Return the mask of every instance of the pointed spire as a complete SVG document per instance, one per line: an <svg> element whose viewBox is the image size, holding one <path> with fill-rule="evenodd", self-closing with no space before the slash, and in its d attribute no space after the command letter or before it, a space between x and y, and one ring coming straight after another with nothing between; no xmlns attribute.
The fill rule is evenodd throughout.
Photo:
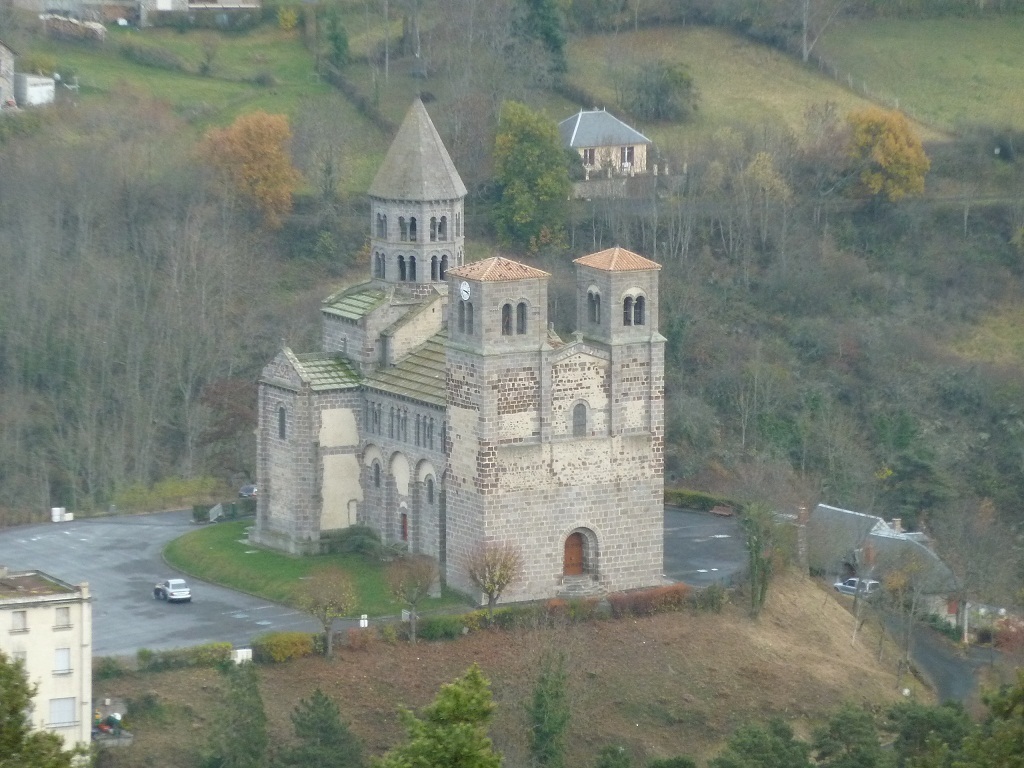
<svg viewBox="0 0 1024 768"><path fill-rule="evenodd" d="M464 197L468 192L454 165L421 100L416 98L406 115L369 190L370 196L385 199L419 201L424 200L450 200Z"/></svg>

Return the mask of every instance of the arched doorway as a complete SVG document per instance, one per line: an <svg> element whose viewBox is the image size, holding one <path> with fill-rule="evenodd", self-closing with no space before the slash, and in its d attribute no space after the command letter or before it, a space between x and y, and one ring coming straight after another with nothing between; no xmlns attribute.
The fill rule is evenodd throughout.
<svg viewBox="0 0 1024 768"><path fill-rule="evenodd" d="M565 541L564 550L564 554L563 575L568 576L582 575L584 572L584 538L582 533L578 531L569 535Z"/></svg>

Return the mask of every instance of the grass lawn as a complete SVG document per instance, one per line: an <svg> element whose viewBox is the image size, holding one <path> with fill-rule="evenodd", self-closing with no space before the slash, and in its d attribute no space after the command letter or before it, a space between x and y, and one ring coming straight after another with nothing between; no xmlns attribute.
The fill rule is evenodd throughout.
<svg viewBox="0 0 1024 768"><path fill-rule="evenodd" d="M938 128L949 130L964 124L986 124L998 127L1024 128L1024 89L1019 75L1024 68L1024 16L1005 15L983 19L879 20L846 22L831 29L820 44L822 56L874 90L899 99L900 104Z"/></svg>
<svg viewBox="0 0 1024 768"><path fill-rule="evenodd" d="M253 524L251 519L209 525L176 539L165 548L164 555L170 564L186 573L201 579L244 591L267 599L294 605L300 580L324 566L338 566L347 571L354 581L359 599L359 607L355 613L366 613L372 616L397 615L403 606L392 599L384 583L382 564L369 562L358 556L329 555L309 557L292 556L255 547L246 540L245 528ZM422 611L466 604L464 599L455 593L447 592L441 598L425 601Z"/></svg>
<svg viewBox="0 0 1024 768"><path fill-rule="evenodd" d="M780 125L799 135L804 127L804 115L808 107L816 103L835 102L842 112L867 106L870 102L775 49L757 44L718 28L687 26L658 28L576 40L570 46L570 79L595 94L615 102L615 79L647 63L661 60L683 64L689 69L700 94L699 110L695 119L685 124L640 126L641 130L665 150L682 152L726 127L744 124L749 126ZM937 139L937 134L922 127L922 136Z"/></svg>

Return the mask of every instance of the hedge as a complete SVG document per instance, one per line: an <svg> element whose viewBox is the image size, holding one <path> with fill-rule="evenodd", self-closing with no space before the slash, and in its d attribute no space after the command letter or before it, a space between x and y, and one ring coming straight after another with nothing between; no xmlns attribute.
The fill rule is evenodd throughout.
<svg viewBox="0 0 1024 768"><path fill-rule="evenodd" d="M217 642L186 648L163 651L155 651L143 648L137 652L138 670L149 672L195 667L215 667L229 662L231 657L232 645L226 642Z"/></svg>
<svg viewBox="0 0 1024 768"><path fill-rule="evenodd" d="M314 655L316 648L315 636L308 633L298 632L273 632L255 638L252 643L252 649L253 661L257 663L281 663L292 659L306 657Z"/></svg>

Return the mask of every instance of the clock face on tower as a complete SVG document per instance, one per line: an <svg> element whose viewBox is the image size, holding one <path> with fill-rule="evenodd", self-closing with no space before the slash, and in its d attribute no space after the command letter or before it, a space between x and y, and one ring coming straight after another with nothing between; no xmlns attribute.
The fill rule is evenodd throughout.
<svg viewBox="0 0 1024 768"><path fill-rule="evenodd" d="M460 294L461 298L465 301L469 299L471 294L470 290L470 286L468 282L463 281L460 286Z"/></svg>

